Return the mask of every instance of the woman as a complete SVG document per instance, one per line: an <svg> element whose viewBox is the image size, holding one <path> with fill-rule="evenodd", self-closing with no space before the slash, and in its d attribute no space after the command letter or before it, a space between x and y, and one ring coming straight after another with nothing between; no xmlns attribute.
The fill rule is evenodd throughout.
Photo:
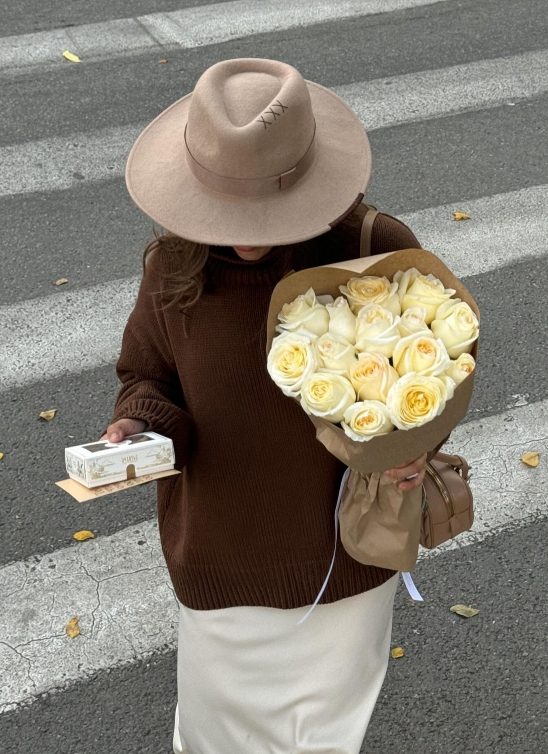
<svg viewBox="0 0 548 754"><path fill-rule="evenodd" d="M220 62L202 74L193 91L158 116L139 137L129 156L126 177L130 194L141 209L169 232L148 246L137 303L126 326L117 371L122 384L107 436L113 442L148 428L173 438L180 475L158 482L158 518L163 551L180 606L178 665L178 704L173 745L175 754L357 754L386 672L397 573L360 564L349 557L339 543L334 569L320 604L303 624L296 625L318 593L328 567L333 547L333 512L343 468L315 439L313 425L296 402L282 395L266 371L265 322L272 289L287 272L358 256L364 207L360 203L371 172L368 139L357 117L333 92L303 79L293 67L272 60L240 59ZM393 217L377 215L370 242L373 254L419 245L411 232ZM422 484L426 455L388 472L404 491Z"/></svg>

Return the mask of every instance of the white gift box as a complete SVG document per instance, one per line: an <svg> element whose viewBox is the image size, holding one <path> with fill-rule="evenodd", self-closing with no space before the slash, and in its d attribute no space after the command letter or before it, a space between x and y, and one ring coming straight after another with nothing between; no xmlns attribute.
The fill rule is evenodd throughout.
<svg viewBox="0 0 548 754"><path fill-rule="evenodd" d="M106 440L65 448L65 463L69 477L88 488L92 488L159 472L167 471L174 468L175 458L172 440L154 432L144 432L129 436L119 443L111 443Z"/></svg>

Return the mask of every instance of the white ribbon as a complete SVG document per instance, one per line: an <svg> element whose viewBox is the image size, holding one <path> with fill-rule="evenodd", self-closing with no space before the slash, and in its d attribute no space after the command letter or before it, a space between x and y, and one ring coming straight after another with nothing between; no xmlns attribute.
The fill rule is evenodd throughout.
<svg viewBox="0 0 548 754"><path fill-rule="evenodd" d="M314 602L304 616L298 621L297 625L301 624L307 619L314 609L323 595L332 572L335 560L338 537L339 511L343 494L350 471L350 468L347 468L342 477L338 496L334 514L335 536L333 553L329 569L322 586Z"/></svg>
<svg viewBox="0 0 548 754"><path fill-rule="evenodd" d="M341 481L334 514L334 526L335 532L333 553L328 572L317 596L314 602L302 618L297 623L298 626L306 621L320 600L326 588L334 566L338 539L339 517L339 512L343 494L351 469L348 466L343 475ZM416 601L424 601L415 585L409 572L401 572L402 579L411 598Z"/></svg>
<svg viewBox="0 0 548 754"><path fill-rule="evenodd" d="M413 581L411 574L408 572L401 572L402 579L411 598L415 601L423 602L424 600Z"/></svg>

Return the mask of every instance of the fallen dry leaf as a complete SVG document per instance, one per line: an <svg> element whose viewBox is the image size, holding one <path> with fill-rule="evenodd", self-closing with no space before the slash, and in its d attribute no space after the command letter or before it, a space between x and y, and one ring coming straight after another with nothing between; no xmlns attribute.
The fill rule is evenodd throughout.
<svg viewBox="0 0 548 754"><path fill-rule="evenodd" d="M466 618L474 617L475 615L479 614L479 610L462 604L456 604L451 607L450 611L459 615Z"/></svg>
<svg viewBox="0 0 548 754"><path fill-rule="evenodd" d="M528 466L532 467L536 467L539 465L540 455L541 454L537 451L524 452L521 457L521 461Z"/></svg>
<svg viewBox="0 0 548 754"><path fill-rule="evenodd" d="M394 647L393 649L392 647L390 654L393 659L397 659L402 657L406 654L405 653L404 649L401 647Z"/></svg>
<svg viewBox="0 0 548 754"><path fill-rule="evenodd" d="M55 416L57 412L57 409L51 409L49 410L43 411L39 414L39 418L46 421L51 421Z"/></svg>
<svg viewBox="0 0 548 754"><path fill-rule="evenodd" d="M67 50L65 50L62 54L64 58L71 62L76 63L82 62L79 56Z"/></svg>
<svg viewBox="0 0 548 754"><path fill-rule="evenodd" d="M4 453L2 452L0 452L0 459L1 461L4 457Z"/></svg>
<svg viewBox="0 0 548 754"><path fill-rule="evenodd" d="M454 211L453 214L453 219L457 221L461 221L470 219L470 215L467 213L459 211Z"/></svg>
<svg viewBox="0 0 548 754"><path fill-rule="evenodd" d="M168 60L166 59L163 59L159 60L159 63L162 64L167 64L168 62Z"/></svg>
<svg viewBox="0 0 548 754"><path fill-rule="evenodd" d="M54 281L54 285L59 286L68 283L68 279L64 278L59 278L58 280Z"/></svg>
<svg viewBox="0 0 548 754"><path fill-rule="evenodd" d="M65 627L65 631L69 638L74 638L80 635L79 618L75 616L75 617L71 618Z"/></svg>
<svg viewBox="0 0 548 754"><path fill-rule="evenodd" d="M95 537L94 533L88 530L81 530L79 531L78 531L73 534L73 538L78 541L85 541L92 538L96 538Z"/></svg>

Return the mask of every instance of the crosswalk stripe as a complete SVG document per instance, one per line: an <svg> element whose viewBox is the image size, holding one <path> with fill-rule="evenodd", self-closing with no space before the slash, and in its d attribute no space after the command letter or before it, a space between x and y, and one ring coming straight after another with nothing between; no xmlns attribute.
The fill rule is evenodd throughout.
<svg viewBox="0 0 548 754"><path fill-rule="evenodd" d="M426 209L399 215L400 219L415 231L422 246L435 252L459 276L473 276L527 259L545 256L547 247L548 222L544 217L548 199L548 186L536 186L518 190ZM470 220L457 222L452 219L452 211L466 211L470 216Z"/></svg>
<svg viewBox="0 0 548 754"><path fill-rule="evenodd" d="M68 683L87 678L94 672L143 659L153 653L175 648L176 604L163 559L155 519L51 554L10 564L0 569L0 603L2 607L0 654L0 676L3 680L0 696L0 714L49 690L63 688ZM446 448L450 452L462 452L472 465L476 515L473 531L459 536L449 547L461 547L481 542L487 537L547 515L548 511L544 490L548 482L548 465L542 464L533 470L520 462L521 453L530 450L545 451L548 438L548 404L547 400L509 410L502 414L465 423L455 429ZM72 616L78 616L81 634L76 640L68 640L63 628ZM421 558L440 553L422 553Z"/></svg>
<svg viewBox="0 0 548 754"><path fill-rule="evenodd" d="M516 101L548 91L548 49L516 55L370 81L364 81L333 88L356 112L369 132L382 128L504 104L513 105ZM4 167L0 179L0 196L32 192L61 190L122 175L129 147L145 124L136 124L118 128L108 128L61 137L54 137L0 148L0 162Z"/></svg>
<svg viewBox="0 0 548 754"><path fill-rule="evenodd" d="M123 328L134 302L139 278L133 277L78 290L58 292L52 295L0 307L0 318L3 323L3 336L0 342L0 391L114 363L119 352ZM529 258L543 256L546 252L546 239L548 235L548 217L544 209L548 203L548 186L545 185L418 211L400 216L416 233L422 245L438 254L459 278L479 274ZM465 210L472 216L468 222L453 222L451 212L456 209ZM43 322L49 322L47 329L42 327Z"/></svg>
<svg viewBox="0 0 548 754"><path fill-rule="evenodd" d="M148 14L134 18L125 18L42 32L0 38L0 70L45 64L67 65L61 56L66 49L76 52L84 62L99 57L115 58L125 54L164 50L171 47L191 48L220 43L253 35L273 32L351 17L357 17L415 8L445 2L449 0L327 0L293 0L288 4L273 0L236 0L231 2L202 5L173 12Z"/></svg>

